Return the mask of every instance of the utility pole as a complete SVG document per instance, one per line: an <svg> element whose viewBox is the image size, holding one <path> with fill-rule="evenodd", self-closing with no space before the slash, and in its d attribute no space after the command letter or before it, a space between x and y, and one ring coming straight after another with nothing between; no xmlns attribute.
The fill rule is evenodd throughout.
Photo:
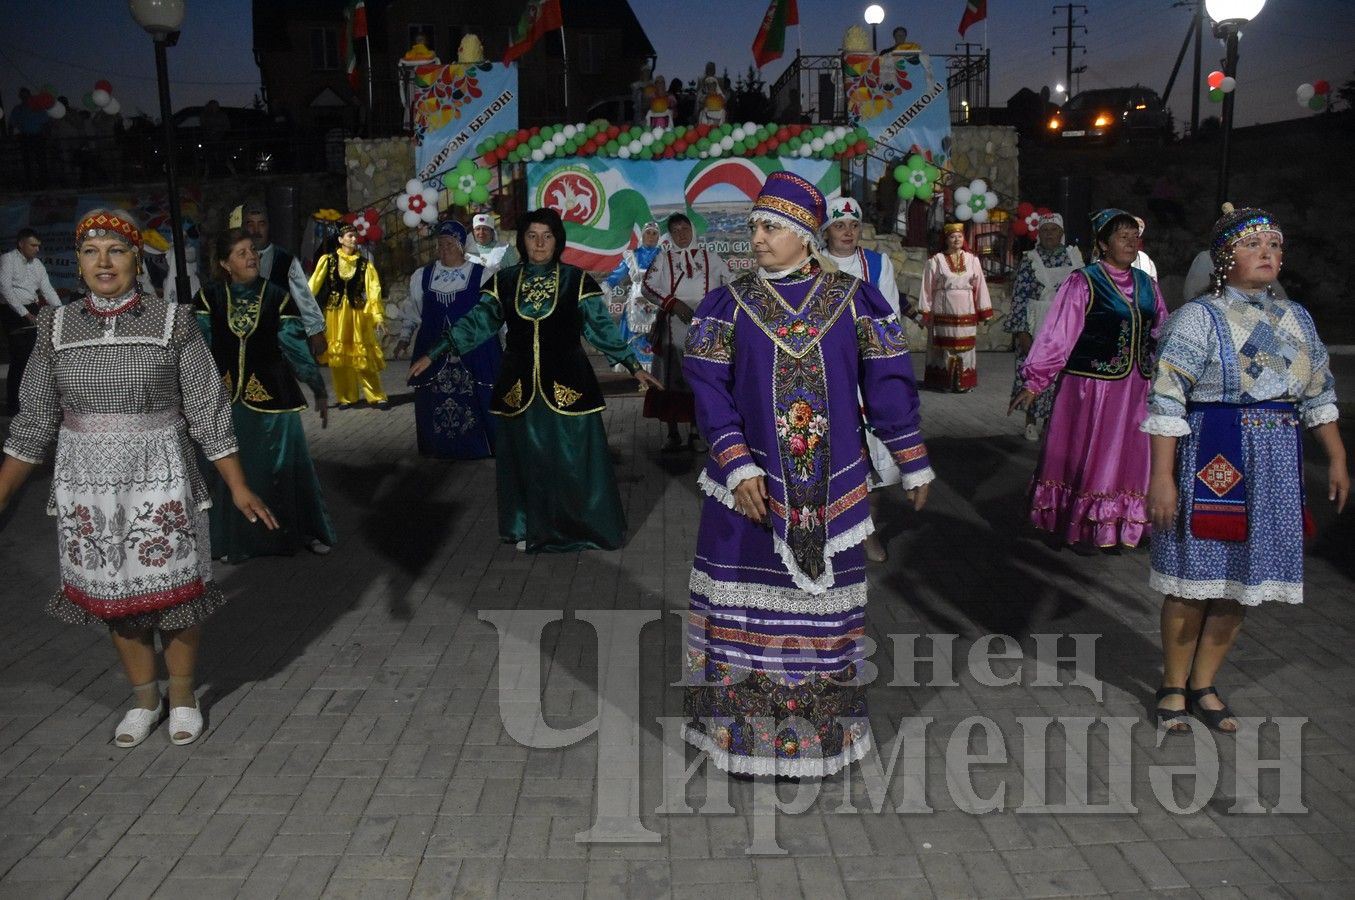
<svg viewBox="0 0 1355 900"><path fill-rule="evenodd" d="M1077 9L1086 14L1088 8L1085 4L1070 3L1055 6L1051 14L1057 14L1060 9L1066 10L1067 16L1067 25L1055 26L1051 31L1055 36L1060 29L1066 31L1064 49L1065 50L1066 76L1065 85L1072 96L1072 78L1074 71L1072 60L1073 50L1081 48L1085 56L1086 46L1074 42L1075 29L1081 29L1085 35L1087 31L1086 26L1076 25L1074 21ZM1053 53L1057 53L1059 47L1053 47Z"/></svg>
<svg viewBox="0 0 1355 900"><path fill-rule="evenodd" d="M1194 66L1191 115L1191 138L1195 137L1198 131L1199 123L1201 83L1201 66L1204 6L1204 0L1196 0L1194 15L1195 44L1194 51Z"/></svg>

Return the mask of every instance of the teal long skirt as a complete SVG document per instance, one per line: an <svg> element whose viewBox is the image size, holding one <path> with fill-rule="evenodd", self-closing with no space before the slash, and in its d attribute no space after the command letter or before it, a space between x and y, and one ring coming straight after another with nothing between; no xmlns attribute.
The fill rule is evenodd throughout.
<svg viewBox="0 0 1355 900"><path fill-rule="evenodd" d="M618 550L624 540L626 524L600 412L577 416L557 414L540 401L532 403L520 416L498 418L497 471L499 532L503 541L514 543L525 540L527 552L570 552L588 549Z"/></svg>
<svg viewBox="0 0 1355 900"><path fill-rule="evenodd" d="M240 450L240 460L248 486L264 501L278 520L279 528L270 532L260 524L250 524L235 507L225 483L212 467L210 524L212 556L236 562L256 556L291 555L315 538L331 546L337 541L307 444L300 413L259 413L237 403L232 405L232 418Z"/></svg>

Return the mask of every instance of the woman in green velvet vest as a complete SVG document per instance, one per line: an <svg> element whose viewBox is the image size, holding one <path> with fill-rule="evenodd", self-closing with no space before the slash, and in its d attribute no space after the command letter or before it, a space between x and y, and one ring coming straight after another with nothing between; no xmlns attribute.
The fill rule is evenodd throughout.
<svg viewBox="0 0 1355 900"><path fill-rule="evenodd" d="M524 216L517 239L522 264L499 271L484 289L479 303L448 330L444 338L411 365L410 376L416 376L444 354L462 355L506 329L507 344L491 397L491 413L499 417L497 460L498 518L501 539L530 552L567 552L588 549L618 549L624 540L626 522L608 450L601 412L606 407L591 365L579 341L582 337L604 354L610 363L624 365L639 381L660 386L640 365L610 316L600 288L590 275L559 260L565 247L564 226L554 209L538 209Z"/></svg>

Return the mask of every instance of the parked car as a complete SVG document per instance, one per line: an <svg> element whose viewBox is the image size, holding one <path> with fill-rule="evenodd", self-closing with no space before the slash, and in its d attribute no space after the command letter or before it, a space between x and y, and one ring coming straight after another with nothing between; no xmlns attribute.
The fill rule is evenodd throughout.
<svg viewBox="0 0 1355 900"><path fill-rule="evenodd" d="M1045 136L1052 141L1114 144L1123 139L1142 139L1164 142L1171 137L1169 113L1155 91L1137 84L1133 87L1101 89L1079 92L1048 119Z"/></svg>

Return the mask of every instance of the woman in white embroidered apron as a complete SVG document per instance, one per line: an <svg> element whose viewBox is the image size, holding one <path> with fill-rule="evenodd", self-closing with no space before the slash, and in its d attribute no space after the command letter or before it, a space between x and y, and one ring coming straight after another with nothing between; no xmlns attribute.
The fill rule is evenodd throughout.
<svg viewBox="0 0 1355 900"><path fill-rule="evenodd" d="M926 264L918 307L926 329L928 342L924 372L924 386L935 390L964 393L977 387L976 337L979 324L992 318L994 314L980 260L965 248L964 223L952 222L943 226L946 250L933 255Z"/></svg>
<svg viewBox="0 0 1355 900"><path fill-rule="evenodd" d="M1016 355L1012 398L1017 397L1025 387L1020 372L1034 340L1051 309L1058 289L1070 274L1084 265L1079 248L1063 244L1064 230L1062 215L1050 212L1042 217L1038 225L1038 246L1024 254L1013 282L1011 313L1003 322L1004 330L1014 335ZM1026 410L1025 439L1036 442L1049 417L1055 392L1052 387L1040 393Z"/></svg>
<svg viewBox="0 0 1355 900"><path fill-rule="evenodd" d="M56 442L55 472L47 512L57 518L62 585L47 603L48 612L65 623L107 626L133 691L136 704L115 728L115 743L122 748L140 744L162 718L153 635L160 631L169 683L169 735L174 744L192 743L204 724L193 691L193 674L203 621L225 601L212 579L208 520L209 490L195 463L190 437L214 463L230 490L233 503L251 521L277 528L271 511L247 486L239 463L228 398L190 308L140 292L137 287L142 237L136 222L125 212L96 209L80 220L75 241L79 271L87 291L82 301L41 313L38 342L21 386L21 413L12 421L0 475L0 510Z"/></svg>
<svg viewBox="0 0 1355 900"><path fill-rule="evenodd" d="M1170 733L1189 733L1186 718L1191 711L1213 730L1234 733L1238 723L1215 689L1215 677L1240 631L1246 609L1270 601L1302 603L1303 542L1312 525L1303 503L1302 428L1309 429L1328 457L1328 497L1341 512L1350 490L1329 359L1308 312L1296 303L1276 298L1272 288L1283 260L1283 235L1273 217L1263 209L1235 209L1226 203L1211 237L1212 291L1190 300L1169 319L1164 331L1143 430L1150 435L1152 459L1148 503L1153 529L1150 587L1166 594L1160 619L1165 671L1156 698L1156 719Z"/></svg>

